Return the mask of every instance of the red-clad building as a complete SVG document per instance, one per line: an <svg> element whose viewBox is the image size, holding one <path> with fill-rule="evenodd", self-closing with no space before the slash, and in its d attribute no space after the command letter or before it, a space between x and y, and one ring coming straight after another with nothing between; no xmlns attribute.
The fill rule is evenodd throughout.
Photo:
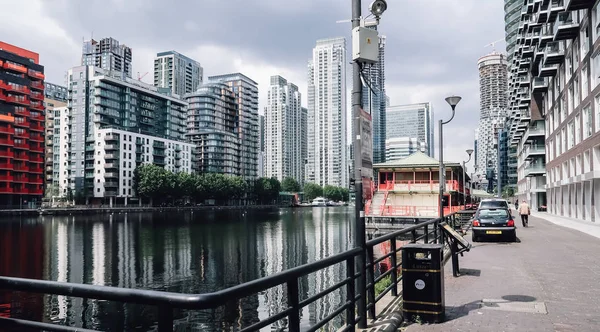
<svg viewBox="0 0 600 332"><path fill-rule="evenodd" d="M44 67L39 64L39 54L0 41L0 208L31 206L40 201L43 195L44 173L44 128L45 124L44 87Z"/></svg>

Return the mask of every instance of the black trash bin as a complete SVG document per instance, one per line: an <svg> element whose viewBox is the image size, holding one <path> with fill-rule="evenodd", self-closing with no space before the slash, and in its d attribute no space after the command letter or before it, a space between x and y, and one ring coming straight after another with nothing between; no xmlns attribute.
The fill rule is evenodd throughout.
<svg viewBox="0 0 600 332"><path fill-rule="evenodd" d="M411 321L416 320L416 316L419 316L420 321L428 323L438 323L443 321L445 313L444 282L443 255L443 245L439 244L407 244L402 247L402 274L403 286L402 290L404 319Z"/></svg>

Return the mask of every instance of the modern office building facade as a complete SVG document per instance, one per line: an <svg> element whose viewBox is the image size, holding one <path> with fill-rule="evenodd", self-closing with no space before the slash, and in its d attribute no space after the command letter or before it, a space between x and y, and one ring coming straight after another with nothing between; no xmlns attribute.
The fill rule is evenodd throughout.
<svg viewBox="0 0 600 332"><path fill-rule="evenodd" d="M137 165L150 162L161 166L170 171L187 171L191 166L191 155L186 159L181 159L182 155L176 154L169 150L169 145L176 151L178 143L182 148L185 137L187 118L186 114L187 102L159 93L156 87L131 79L122 80L111 76L109 71L90 66L79 66L69 70L67 74L67 84L69 96L66 119L59 122L69 124L58 132L58 145L54 143L54 153L61 150L61 167L67 166L67 187L81 199L99 199L108 198L111 203L116 199L123 202L136 194L127 190L107 190L98 175L109 174L111 180L121 183L129 181L129 172L133 172ZM136 144L137 138L149 138L155 137L144 145ZM108 140L114 143L104 145L101 140ZM107 138L108 129L116 130ZM106 153L102 150L112 149L113 153ZM151 153L153 158L144 158Z"/></svg>
<svg viewBox="0 0 600 332"><path fill-rule="evenodd" d="M505 125L506 118L508 114L508 97L507 93L508 87L508 76L507 61L504 54L494 52L482 57L478 60L480 96L480 119L478 127L477 148L477 158L475 161L477 169L478 175L485 175L487 180L491 182L491 188L497 180L498 168L498 138L499 133Z"/></svg>
<svg viewBox="0 0 600 332"><path fill-rule="evenodd" d="M46 82L45 85L44 97L45 113L45 194L48 198L59 195L58 187L53 186L53 178L56 172L58 174L58 155L55 160L53 151L54 141L54 129L55 111L57 108L67 106L68 93L66 87ZM54 167L56 164L56 171Z"/></svg>
<svg viewBox="0 0 600 332"><path fill-rule="evenodd" d="M526 2L514 61L525 70L516 72L511 96L515 109L515 121L511 143L519 149L519 197L529 201L533 209L546 208L551 214L596 222L600 219L600 142L600 56L594 50L599 42L600 33L596 28L600 23L599 1L560 1Z"/></svg>
<svg viewBox="0 0 600 332"><path fill-rule="evenodd" d="M348 181L348 165L346 137L346 43L345 38L333 38L329 39L318 40L313 51L313 56L308 66L308 127L307 134L308 138L307 165L306 181L316 183L322 186L329 185L347 187Z"/></svg>
<svg viewBox="0 0 600 332"><path fill-rule="evenodd" d="M237 100L231 88L226 83L208 83L199 87L194 93L185 95L185 100L188 104L187 137L196 146L193 169L198 173L214 173L239 176L241 172L240 157L241 143L238 134L238 124L237 120L238 108Z"/></svg>
<svg viewBox="0 0 600 332"><path fill-rule="evenodd" d="M159 52L154 60L154 85L157 87L170 89L171 93L180 96L195 92L203 81L203 69L200 63L186 56L174 51Z"/></svg>
<svg viewBox="0 0 600 332"><path fill-rule="evenodd" d="M94 66L103 69L108 73L105 75L123 79L132 77L132 49L114 39L109 37L97 41L93 39L83 42L81 66Z"/></svg>
<svg viewBox="0 0 600 332"><path fill-rule="evenodd" d="M36 203L41 201L44 185L44 127L45 123L44 92L44 68L39 62L39 54L4 42L0 42L0 205L10 207L21 207L25 206L34 207Z"/></svg>
<svg viewBox="0 0 600 332"><path fill-rule="evenodd" d="M427 146L423 141L418 139L414 137L398 137L394 138L386 139L386 161L393 161L402 159L418 151L425 153L427 150Z"/></svg>
<svg viewBox="0 0 600 332"><path fill-rule="evenodd" d="M434 150L433 146L434 138L433 115L433 108L430 102L392 106L387 107L386 114L386 140L402 137L407 137L416 138L422 142L427 148L425 152L429 157L434 157Z"/></svg>
<svg viewBox="0 0 600 332"><path fill-rule="evenodd" d="M263 115L259 115L259 121L260 143L260 149L258 165L258 177L264 177L266 168L265 161L266 160L265 155L265 116Z"/></svg>
<svg viewBox="0 0 600 332"><path fill-rule="evenodd" d="M240 173L239 175L245 179L253 179L257 178L258 172L258 163L260 148L258 102L258 85L255 81L240 73L228 74L208 77L208 82L224 83L232 90L237 106L237 122L238 128L236 133L238 137L240 150L239 157Z"/></svg>
<svg viewBox="0 0 600 332"><path fill-rule="evenodd" d="M524 0L504 0L504 9L505 17L504 15L505 29L505 40L506 44L507 60L509 68L510 68L514 54L519 26L521 21L521 11L523 6Z"/></svg>
<svg viewBox="0 0 600 332"><path fill-rule="evenodd" d="M304 178L304 162L302 158L302 150L307 141L302 141L302 118L301 95L296 85L278 75L271 77L267 97L267 105L265 109L265 155L266 177L274 177L281 181L287 177L293 178L301 184Z"/></svg>

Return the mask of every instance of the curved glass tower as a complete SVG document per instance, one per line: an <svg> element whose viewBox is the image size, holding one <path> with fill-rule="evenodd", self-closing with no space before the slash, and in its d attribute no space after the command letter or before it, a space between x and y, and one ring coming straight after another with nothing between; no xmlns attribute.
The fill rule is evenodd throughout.
<svg viewBox="0 0 600 332"><path fill-rule="evenodd" d="M517 37L518 29L520 22L521 12L523 5L523 0L504 0L505 24L505 36L507 56L507 61L510 69L510 64L511 64Z"/></svg>

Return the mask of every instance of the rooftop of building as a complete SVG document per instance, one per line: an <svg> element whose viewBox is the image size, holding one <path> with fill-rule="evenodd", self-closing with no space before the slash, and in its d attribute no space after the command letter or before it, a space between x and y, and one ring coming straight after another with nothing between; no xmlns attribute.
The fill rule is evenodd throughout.
<svg viewBox="0 0 600 332"><path fill-rule="evenodd" d="M174 55L182 58L190 62L191 62L195 63L199 65L201 64L197 61L176 51L172 50L168 51L166 51L157 53L156 58L160 57Z"/></svg>
<svg viewBox="0 0 600 332"><path fill-rule="evenodd" d="M427 108L431 109L432 107L431 102L421 102L423 103L418 103L399 105L390 105L386 107L386 110L394 111L398 111L413 110L418 109Z"/></svg>
<svg viewBox="0 0 600 332"><path fill-rule="evenodd" d="M35 63L35 64L39 64L39 54L23 48L10 44L0 41L0 50L1 50L29 59Z"/></svg>
<svg viewBox="0 0 600 332"><path fill-rule="evenodd" d="M418 151L410 155L403 159L390 161L373 165L373 168L402 168L425 167L439 167L439 161L429 156L422 152ZM450 162L445 162L445 167L462 167L460 163Z"/></svg>
<svg viewBox="0 0 600 332"><path fill-rule="evenodd" d="M236 73L224 74L220 75L210 76L208 78L209 81L222 81L239 80L243 80L255 85L258 85L258 83L244 74L238 72Z"/></svg>

